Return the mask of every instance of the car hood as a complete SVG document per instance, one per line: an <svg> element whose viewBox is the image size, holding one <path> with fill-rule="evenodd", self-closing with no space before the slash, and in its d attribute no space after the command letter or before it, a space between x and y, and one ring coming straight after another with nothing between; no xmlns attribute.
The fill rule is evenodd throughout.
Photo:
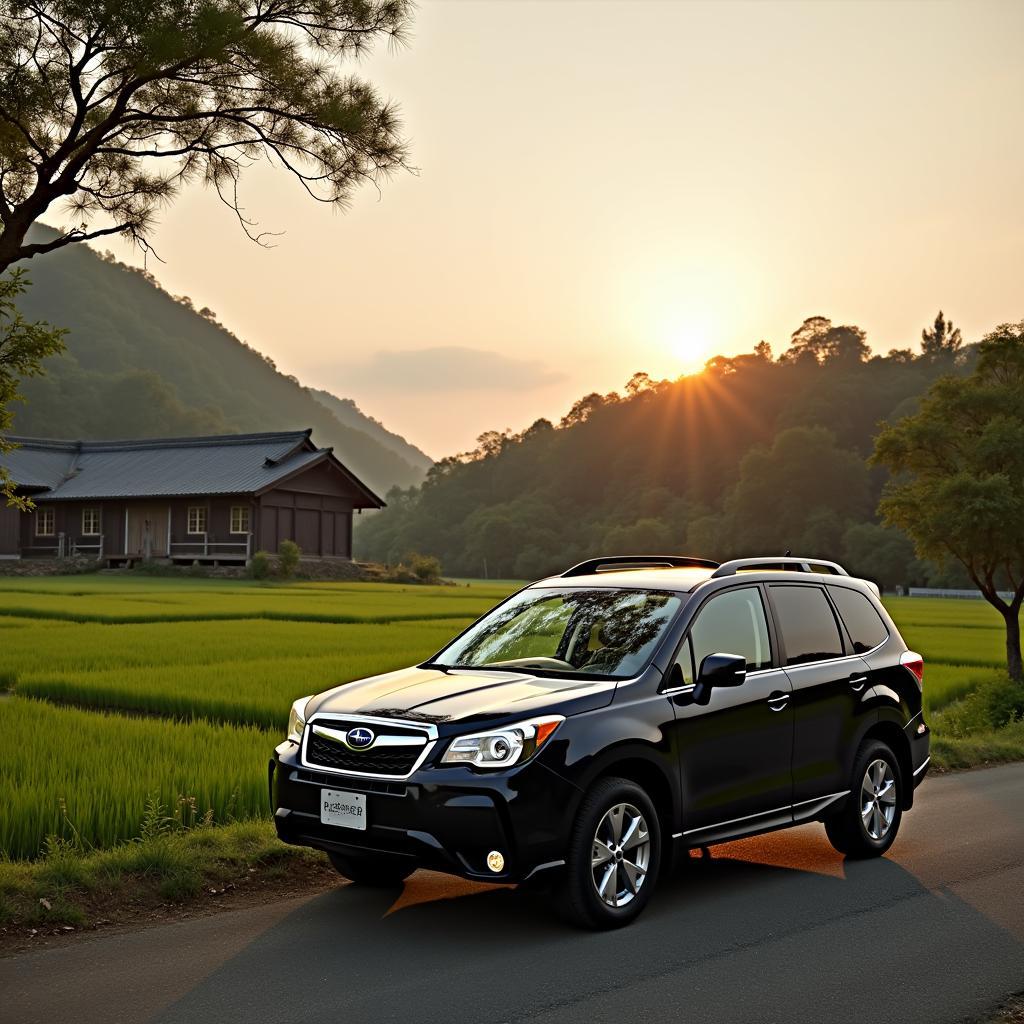
<svg viewBox="0 0 1024 1024"><path fill-rule="evenodd" d="M432 668L413 667L344 684L313 697L307 707L307 717L315 713L358 714L418 720L438 724L527 717L547 710L567 715L606 706L613 697L616 682L549 678L523 673L455 669L444 671Z"/></svg>

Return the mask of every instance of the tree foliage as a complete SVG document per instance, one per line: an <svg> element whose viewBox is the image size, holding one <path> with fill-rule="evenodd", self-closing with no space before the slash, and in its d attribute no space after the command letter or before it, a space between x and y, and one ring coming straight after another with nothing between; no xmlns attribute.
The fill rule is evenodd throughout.
<svg viewBox="0 0 1024 1024"><path fill-rule="evenodd" d="M718 557L790 550L846 559L850 567L893 585L925 582L933 569L917 561L905 536L872 523L885 474L865 465L879 421L911 409L941 369L923 356L867 357L863 331L815 317L795 333L797 353L773 361L770 347L762 341L751 354L710 359L704 373L667 382L635 373L621 394L589 394L577 401L557 426L541 419L519 434L487 432L475 450L438 462L422 487L390 492L388 510L365 521L356 533L357 548L363 557L395 562L410 548L438 555L449 574L533 579L595 554L679 552ZM862 528L880 530L890 557L883 563L870 557Z"/></svg>
<svg viewBox="0 0 1024 1024"><path fill-rule="evenodd" d="M941 309L932 326L922 331L922 353L924 357L932 360L945 359L954 359L962 346L961 330L953 326L952 322L946 319Z"/></svg>
<svg viewBox="0 0 1024 1024"><path fill-rule="evenodd" d="M956 559L987 600L999 610L1006 622L1008 668L1013 679L1024 679L1021 662L1019 614L1024 597L1024 324L1003 324L980 342L975 370L967 377L944 376L933 383L918 412L885 429L877 439L874 461L897 474L887 488L880 509L886 522L905 531L914 540L919 556L941 560ZM1008 601L998 594L1005 587L1012 593Z"/></svg>
<svg viewBox="0 0 1024 1024"><path fill-rule="evenodd" d="M154 214L185 183L198 180L214 188L254 239L259 237L240 204L238 189L243 169L262 156L288 172L311 196L326 203L345 204L358 184L377 181L407 159L394 106L381 100L368 83L338 70L339 62L360 54L379 38L400 39L408 24L410 0L15 0L0 9L0 271L21 259L104 234L119 233L148 248ZM67 203L75 223L47 242L27 242L27 230L55 203Z"/></svg>
<svg viewBox="0 0 1024 1024"><path fill-rule="evenodd" d="M44 322L27 322L17 308L15 301L27 288L28 282L24 271L19 269L0 279L0 454L11 451L13 446L3 438L13 419L11 403L18 399L20 381L24 378L39 375L44 358L63 350L63 332ZM30 507L30 502L15 495L12 481L4 469L0 466L0 497L5 504L23 508Z"/></svg>

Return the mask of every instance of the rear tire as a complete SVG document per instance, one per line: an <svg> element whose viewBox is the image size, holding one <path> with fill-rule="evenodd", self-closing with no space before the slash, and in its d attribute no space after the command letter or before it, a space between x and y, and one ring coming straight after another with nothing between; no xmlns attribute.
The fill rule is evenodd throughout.
<svg viewBox="0 0 1024 1024"><path fill-rule="evenodd" d="M574 925L595 930L621 927L633 921L649 902L657 881L661 862L662 843L659 819L653 803L643 789L634 782L618 777L599 780L583 799L572 827L565 870L555 890L556 905L564 918Z"/></svg>
<svg viewBox="0 0 1024 1024"><path fill-rule="evenodd" d="M369 887L390 888L399 886L416 868L416 864L407 858L392 857L385 854L376 854L352 855L328 852L328 859L337 872L355 884Z"/></svg>
<svg viewBox="0 0 1024 1024"><path fill-rule="evenodd" d="M861 746L855 761L851 781L851 792L843 807L825 820L826 833L831 843L838 852L857 859L882 856L895 840L901 822L904 791L904 784L898 760L889 746L880 740L869 740Z"/></svg>

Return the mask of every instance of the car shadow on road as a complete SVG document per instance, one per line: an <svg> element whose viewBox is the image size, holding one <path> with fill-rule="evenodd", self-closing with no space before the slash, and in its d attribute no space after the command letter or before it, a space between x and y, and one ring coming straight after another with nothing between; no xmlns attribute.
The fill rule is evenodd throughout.
<svg viewBox="0 0 1024 1024"><path fill-rule="evenodd" d="M803 837L780 859L800 865L759 862L744 844L732 844L707 858L684 861L662 884L641 920L623 931L597 933L579 932L554 919L544 892L476 886L420 871L400 890L384 892L344 885L313 899L263 933L160 1015L159 1021L399 1021L410 1024L529 1020L545 1022L695 1018L702 1021L861 1021L876 1018L934 1023L985 1010L996 982L1020 986L1024 946L968 904L952 896L931 892L895 861L844 862L823 842ZM977 951L984 951L984 971L969 963ZM870 1005L857 993L870 986Z"/></svg>

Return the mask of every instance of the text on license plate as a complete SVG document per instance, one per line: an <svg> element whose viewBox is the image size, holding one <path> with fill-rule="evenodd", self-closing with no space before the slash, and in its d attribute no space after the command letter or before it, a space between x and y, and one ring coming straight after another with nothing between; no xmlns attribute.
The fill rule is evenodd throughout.
<svg viewBox="0 0 1024 1024"><path fill-rule="evenodd" d="M366 806L366 794L322 789L320 803L320 821L324 824L363 830L367 829Z"/></svg>

